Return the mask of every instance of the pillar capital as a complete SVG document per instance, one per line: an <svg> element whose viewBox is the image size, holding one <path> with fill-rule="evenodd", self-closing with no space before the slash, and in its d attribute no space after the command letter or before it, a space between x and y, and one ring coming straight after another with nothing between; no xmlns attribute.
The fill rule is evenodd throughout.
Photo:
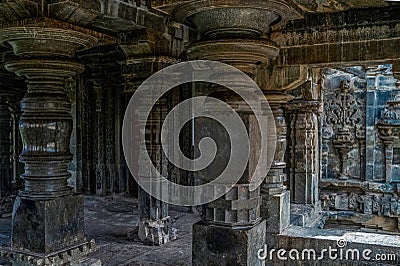
<svg viewBox="0 0 400 266"><path fill-rule="evenodd" d="M180 21L191 26L196 28L203 36L207 37L240 35L243 36L256 37L264 34L270 32L271 27L278 27L287 21L293 19L299 19L303 16L294 9L288 1L284 0L271 1L253 0L214 0L210 1L198 0L193 0L180 5L175 8L173 12L174 16Z"/></svg>
<svg viewBox="0 0 400 266"><path fill-rule="evenodd" d="M77 51L88 49L96 45L116 42L114 38L91 30L86 29L64 22L48 18L35 18L21 21L17 21L6 25L0 29L0 42L6 42L10 44L16 56L55 57L53 56L73 57Z"/></svg>
<svg viewBox="0 0 400 266"><path fill-rule="evenodd" d="M180 21L197 29L201 36L201 40L190 45L187 50L188 57L192 59L213 60L223 62L233 66L254 77L256 73L256 66L263 63L268 63L279 55L279 47L267 37L272 27L277 27L282 24L291 19L300 18L300 14L295 11L285 0L273 1L265 1L249 0L245 1L233 0L217 0L215 1L193 1L177 6L174 10L173 14Z"/></svg>

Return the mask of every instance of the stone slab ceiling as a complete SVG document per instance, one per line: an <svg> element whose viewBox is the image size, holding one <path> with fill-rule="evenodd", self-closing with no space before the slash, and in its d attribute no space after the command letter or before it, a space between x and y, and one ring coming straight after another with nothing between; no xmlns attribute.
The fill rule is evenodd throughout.
<svg viewBox="0 0 400 266"><path fill-rule="evenodd" d="M4 0L0 0L0 24L6 24L15 21L35 17L49 17L85 27L90 27L98 29L103 29L110 32L119 32L128 31L151 26L153 28L162 27L165 18L153 12L149 12L145 1L93 0Z"/></svg>
<svg viewBox="0 0 400 266"><path fill-rule="evenodd" d="M382 0L274 0L245 0L241 1L235 0L200 0L196 1L178 0L42 0L0 0L0 24L4 24L15 21L40 16L44 16L62 20L77 25L99 29L114 32L121 32L134 30L140 28L149 27L163 32L165 25L165 17L161 13L173 14L173 11L177 6L191 2L209 5L220 5L224 6L245 5L262 6L273 3L286 3L294 9L303 14L317 12L318 13L343 11L354 8L383 7L387 7L393 5L399 5L400 2L394 2Z"/></svg>
<svg viewBox="0 0 400 266"><path fill-rule="evenodd" d="M344 11L353 8L383 7L387 7L391 5L399 4L394 1L378 0L288 0L287 2L295 6L300 10L301 10L305 13L312 12L333 12ZM178 0L152 0L152 7L170 14L174 7L178 5L187 3L192 1ZM266 0L256 0L252 2L269 2ZM222 2L220 1L210 1L213 2Z"/></svg>

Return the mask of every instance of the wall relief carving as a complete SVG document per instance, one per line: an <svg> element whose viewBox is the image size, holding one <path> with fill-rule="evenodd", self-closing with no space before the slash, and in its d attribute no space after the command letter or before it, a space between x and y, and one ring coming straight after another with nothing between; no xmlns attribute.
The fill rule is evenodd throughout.
<svg viewBox="0 0 400 266"><path fill-rule="evenodd" d="M354 75L339 71L327 71L325 74L324 95L324 115L322 115L323 125L322 129L323 145L323 164L325 170L322 175L324 179L340 179L344 180L351 179L362 179L364 169L361 164L364 160L365 148L365 116L366 92L365 81Z"/></svg>

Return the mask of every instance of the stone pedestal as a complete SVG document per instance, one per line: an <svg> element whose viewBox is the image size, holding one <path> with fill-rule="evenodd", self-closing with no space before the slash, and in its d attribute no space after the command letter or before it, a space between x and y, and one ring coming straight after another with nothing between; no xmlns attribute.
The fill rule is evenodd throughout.
<svg viewBox="0 0 400 266"><path fill-rule="evenodd" d="M203 222L196 223L193 227L193 237L192 260L193 266L213 265L217 266L224 265L244 265L259 266L264 265L263 261L259 259L257 255L259 250L263 248L265 243L266 227L265 221L262 222L252 227L245 229L236 229L224 227L222 226L208 225Z"/></svg>
<svg viewBox="0 0 400 266"><path fill-rule="evenodd" d="M18 196L15 203L13 215L12 248L3 248L2 255L9 258L13 263L14 266L25 265L75 265L81 265L80 261L85 259L86 255L96 250L95 243L87 241L84 234L84 213L82 208L84 199L83 195L75 194L64 196L51 199L52 198L33 198L22 196Z"/></svg>
<svg viewBox="0 0 400 266"><path fill-rule="evenodd" d="M290 191L283 191L285 192L271 196L268 201L264 202L264 206L268 211L268 215L266 219L267 223L267 232L270 233L282 232L284 230L289 226L290 220Z"/></svg>
<svg viewBox="0 0 400 266"><path fill-rule="evenodd" d="M85 241L84 230L84 215L82 206L83 204L83 195L69 195L52 199L34 199L18 195L14 208L13 218L14 222L13 227L13 248L29 250L36 253L51 253L63 249L66 245L78 245Z"/></svg>
<svg viewBox="0 0 400 266"><path fill-rule="evenodd" d="M70 140L72 128L71 104L65 90L66 81L84 70L84 66L76 62L72 58L76 51L93 46L98 40L83 29L46 19L39 19L26 22L22 27L20 23L0 30L0 42L7 42L13 47L17 60L6 62L5 67L10 71L26 79L28 87L27 93L21 102L22 115L19 124L23 145L23 151L19 158L25 165L25 173L21 176L25 181L24 189L20 192L14 207L11 247L2 249L2 255L8 257L14 265L72 265L80 263L85 257L87 253L95 249L94 243L86 240L84 234L83 207L83 196L72 193L74 188L68 187L67 181L71 176L67 169L72 157L70 150ZM35 26L40 23L40 27Z"/></svg>

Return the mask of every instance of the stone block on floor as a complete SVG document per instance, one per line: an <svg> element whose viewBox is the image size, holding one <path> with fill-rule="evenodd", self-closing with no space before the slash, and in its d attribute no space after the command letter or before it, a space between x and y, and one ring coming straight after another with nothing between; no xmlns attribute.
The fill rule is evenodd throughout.
<svg viewBox="0 0 400 266"><path fill-rule="evenodd" d="M259 259L257 253L265 245L266 226L265 221L263 221L252 228L244 229L237 229L226 227L208 225L202 222L194 223L193 231L192 265L195 266L213 265L217 266L244 265L261 266L265 263Z"/></svg>

